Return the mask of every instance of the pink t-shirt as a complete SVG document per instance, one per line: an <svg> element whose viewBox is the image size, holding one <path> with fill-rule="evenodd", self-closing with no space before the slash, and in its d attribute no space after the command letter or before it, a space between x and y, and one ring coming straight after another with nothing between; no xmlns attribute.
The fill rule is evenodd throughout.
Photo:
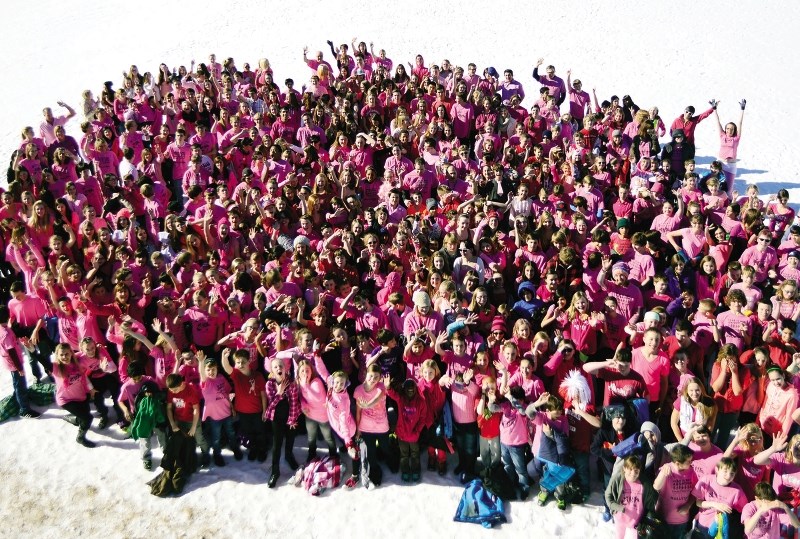
<svg viewBox="0 0 800 539"><path fill-rule="evenodd" d="M753 329L753 324L750 318L741 313L736 313L730 310L722 313L717 316L717 323L721 332L722 344L732 344L736 346L738 350L744 350L744 335L752 333ZM741 327L743 323L747 328L742 332Z"/></svg>
<svg viewBox="0 0 800 539"><path fill-rule="evenodd" d="M669 524L681 524L686 523L689 519L689 514L678 513L678 508L688 501L694 488L698 481L697 476L693 468L678 472L674 470L674 464L668 463L663 466L673 466L673 471L671 475L667 477L663 487L659 492L659 497L657 509L664 517L665 521Z"/></svg>
<svg viewBox="0 0 800 539"><path fill-rule="evenodd" d="M688 447L694 451L694 457L692 462L692 466L698 478L702 478L709 475L714 474L716 465L723 456L723 451L719 448L710 443L708 451L704 451L696 444L691 441Z"/></svg>
<svg viewBox="0 0 800 539"><path fill-rule="evenodd" d="M753 530L746 534L747 539L770 539L780 537L780 517L784 511L773 508L761 514ZM757 513L758 509L755 500L746 504L742 511L741 522L744 524L749 520Z"/></svg>
<svg viewBox="0 0 800 539"><path fill-rule="evenodd" d="M708 475L699 480L692 492L697 500L710 501L726 504L735 510L741 512L747 503L747 499L742 489L735 482L725 486L720 485L714 475ZM712 508L700 509L697 517L698 523L706 528L710 526L716 517L717 510Z"/></svg>
<svg viewBox="0 0 800 539"><path fill-rule="evenodd" d="M363 400L369 402L378 396L378 400L369 407L360 409L361 415L358 430L362 432L378 434L386 433L390 430L386 408L386 392L382 382L378 382L371 391L366 391L363 384L356 387L354 394L354 398L357 402Z"/></svg>
<svg viewBox="0 0 800 539"><path fill-rule="evenodd" d="M770 458L770 465L773 471L773 480L772 484L779 497L794 489L800 490L800 463L792 463L788 461L784 452L773 454Z"/></svg>
<svg viewBox="0 0 800 539"><path fill-rule="evenodd" d="M200 384L201 393L205 402L202 419L205 420L209 418L216 420L222 420L231 416L231 412L232 408L229 396L232 391L231 386L223 376L219 375L214 378L208 378Z"/></svg>
<svg viewBox="0 0 800 539"><path fill-rule="evenodd" d="M667 378L669 374L670 364L669 360L665 355L660 354L650 362L645 358L643 348L635 348L632 354L632 361L631 365L632 369L641 375L644 379L647 386L650 402L658 402L660 395L660 386L662 377Z"/></svg>
<svg viewBox="0 0 800 539"><path fill-rule="evenodd" d="M625 537L626 533L626 529L633 528L637 525L644 514L644 505L643 496L644 488L641 482L632 483L623 479L622 497L620 502L624 507L623 511L614 515L615 526L617 533L617 537L621 539Z"/></svg>
<svg viewBox="0 0 800 539"><path fill-rule="evenodd" d="M69 402L78 402L87 400L90 389L88 379L85 372L77 362L64 365L55 364L52 373L56 383L56 391L55 400L60 407Z"/></svg>
<svg viewBox="0 0 800 539"><path fill-rule="evenodd" d="M500 405L502 415L500 425L500 438L501 444L508 446L517 446L529 443L528 426L528 419L526 415L513 407L510 402L506 401Z"/></svg>
<svg viewBox="0 0 800 539"><path fill-rule="evenodd" d="M736 159L737 155L738 147L740 140L740 136L729 137L724 131L720 135L720 149L719 156L720 160Z"/></svg>

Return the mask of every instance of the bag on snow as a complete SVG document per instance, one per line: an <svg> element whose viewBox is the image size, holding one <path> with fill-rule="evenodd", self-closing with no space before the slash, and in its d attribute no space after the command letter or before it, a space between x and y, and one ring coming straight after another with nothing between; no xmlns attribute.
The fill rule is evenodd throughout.
<svg viewBox="0 0 800 539"><path fill-rule="evenodd" d="M341 480L342 471L339 456L326 456L321 458L316 458L306 465L302 472L302 485L310 494L315 496L321 494L325 489L334 488L338 486Z"/></svg>

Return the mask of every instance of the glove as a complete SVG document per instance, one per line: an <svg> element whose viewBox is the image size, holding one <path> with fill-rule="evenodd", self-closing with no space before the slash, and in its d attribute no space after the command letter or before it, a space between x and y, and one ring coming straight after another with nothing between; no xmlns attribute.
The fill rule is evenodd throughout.
<svg viewBox="0 0 800 539"><path fill-rule="evenodd" d="M742 99L739 103L741 108L741 110L745 110L746 106L746 99Z"/></svg>
<svg viewBox="0 0 800 539"><path fill-rule="evenodd" d="M331 40L327 40L326 43L330 46L332 47L333 46L333 42Z"/></svg>
<svg viewBox="0 0 800 539"><path fill-rule="evenodd" d="M709 103L714 111L715 110L717 109L717 104L718 104L717 100L713 99L709 101Z"/></svg>

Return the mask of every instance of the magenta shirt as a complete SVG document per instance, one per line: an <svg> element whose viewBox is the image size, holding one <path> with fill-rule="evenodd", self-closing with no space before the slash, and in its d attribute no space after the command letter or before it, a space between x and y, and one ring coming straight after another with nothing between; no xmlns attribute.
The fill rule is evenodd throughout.
<svg viewBox="0 0 800 539"><path fill-rule="evenodd" d="M84 369L78 363L71 363L67 365L62 365L54 364L52 374L56 383L56 392L55 399L58 405L62 406L67 403L72 402L81 402L87 400L90 389L90 385Z"/></svg>
<svg viewBox="0 0 800 539"><path fill-rule="evenodd" d="M362 432L377 434L387 433L389 429L388 417L386 409L386 392L382 382L378 382L372 390L367 392L362 384L357 387L354 392L354 399L359 400L370 401L379 395L378 401L368 408L360 408L361 415L358 430Z"/></svg>

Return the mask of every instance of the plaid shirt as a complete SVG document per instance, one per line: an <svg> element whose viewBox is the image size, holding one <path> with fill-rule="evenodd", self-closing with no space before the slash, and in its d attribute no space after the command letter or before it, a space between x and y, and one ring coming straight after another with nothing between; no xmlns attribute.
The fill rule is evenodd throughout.
<svg viewBox="0 0 800 539"><path fill-rule="evenodd" d="M288 425L296 425L301 411L298 386L294 381L290 381L284 393L278 395L278 383L274 378L270 377L266 383L267 405L265 413L265 417L270 421L274 419L275 411L278 405L282 399L288 398L289 412Z"/></svg>

